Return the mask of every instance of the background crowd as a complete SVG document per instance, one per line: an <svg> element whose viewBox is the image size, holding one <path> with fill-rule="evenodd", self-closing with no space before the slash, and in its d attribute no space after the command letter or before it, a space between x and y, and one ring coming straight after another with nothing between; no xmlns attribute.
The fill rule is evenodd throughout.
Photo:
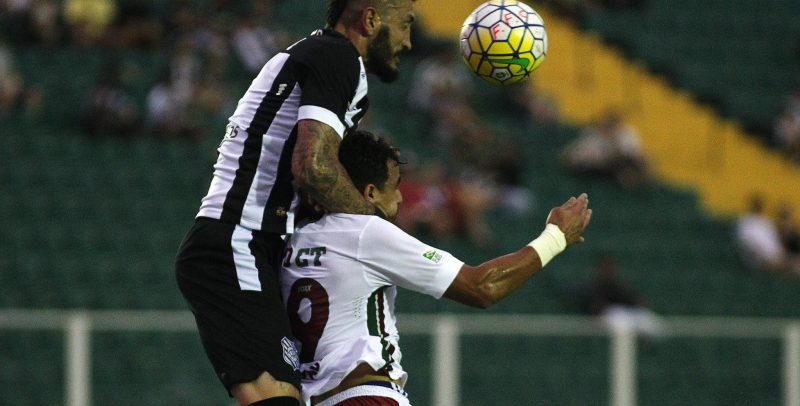
<svg viewBox="0 0 800 406"><path fill-rule="evenodd" d="M14 51L28 45L45 49L104 50L129 50L158 53L164 57L154 76L145 78L147 88L143 98L134 94L132 81L140 80L123 61L105 62L92 84L75 96L73 123L91 137L130 137L147 135L168 139L198 140L216 136L221 125L207 125L210 117L222 118L234 108L238 94L233 84L247 83L271 56L289 44L292 38L274 18L273 7L283 0L239 2L228 0L154 2L145 0L3 0L0 9L0 117L22 116L45 121L49 89L38 83L38 78L19 68ZM408 90L407 113L417 115L425 124L427 141L438 149L450 152L448 161L416 159L415 150L404 151L409 160L402 188L406 200L399 222L405 229L442 240L465 234L475 245L487 247L494 237L485 219L496 209L524 215L536 206L536 195L523 181L524 158L517 140L477 113L475 79L464 69L453 45L418 36L417 65ZM624 190L637 190L650 183L649 166L637 129L625 121L625 111L612 109L583 130L580 136L563 145L560 157L564 170L576 176L592 176L616 182ZM529 85L508 88L510 108L527 121L541 125L560 122L558 104ZM788 95L784 111L775 121L774 142L792 162L800 162L800 90ZM641 1L553 1L549 6L568 14L578 15L587 8L615 8L640 7ZM781 230L797 227L787 204L776 218ZM797 253L796 237L782 245L788 259ZM768 260L769 267L791 268L789 260ZM750 250L746 231L741 231L737 239L744 250Z"/></svg>
<svg viewBox="0 0 800 406"><path fill-rule="evenodd" d="M37 79L17 70L12 49L29 46L51 49L68 48L85 52L96 50L115 52L126 50L157 53L164 56L165 62L158 68L159 74L145 79L149 87L144 101L135 96L131 88L138 79L123 62L110 62L103 67L92 85L79 95L74 95L79 102L78 121L87 134L95 136L130 136L148 133L162 138L195 138L207 135L202 118L228 110L236 101L229 85L232 78L240 76L252 77L273 54L288 44L288 35L272 23L272 1L256 2L213 1L197 2L186 0L155 2L140 0L68 0L64 1L38 0L8 0L0 3L0 69L3 79L0 85L0 98L3 114L36 114L46 100L48 90L36 85Z"/></svg>
<svg viewBox="0 0 800 406"><path fill-rule="evenodd" d="M585 244L519 291L497 313L586 314L608 327L627 322L658 345L643 345L637 364L643 403L714 404L781 402L780 340L672 339L669 331L661 341L661 316L724 316L796 318L798 277L789 266L798 258L797 201L781 202L774 185L765 184L761 208L742 216L741 225L709 214L695 190L662 185L653 178L663 169L646 141L650 137L633 102L610 106L582 128L564 122L565 108L538 87L536 77L525 86L495 88L472 78L461 62L454 43L431 41L417 28L412 52L402 57L400 82L386 87L370 82L371 116L361 120L365 128L392 138L405 155L399 224L419 239L472 259L520 246L560 197L587 189L597 210ZM177 246L207 186L213 151L240 95L269 56L319 24L320 14L310 15L305 1L159 0L0 0L0 139L11 148L2 170L0 253L0 300L4 309L81 309L186 310L170 271ZM139 404L206 402L220 394L194 337L169 333L98 333L91 334L93 363L95 404ZM534 362L553 372L536 390L543 402L558 403L570 394L576 404L590 404L607 388L607 341L593 339L536 338L496 337L495 350L463 358L464 392L481 404L496 402L481 384ZM58 404L63 395L58 385L43 391L41 383L62 379L63 333L49 332L4 333L0 348L9 403ZM629 38L658 40L639 44L643 50L664 49L664 42L719 44L694 32L673 29L676 23L699 15L694 8L723 9L721 2L684 2L689 12L666 1L600 1L591 4L636 17L645 30ZM747 71L759 97L782 102L784 113L770 106L763 145L774 146L796 161L800 116L797 85L782 85L777 96L761 83L774 76L775 69ZM733 39L735 59L710 68L715 75L759 62L771 68L774 61ZM787 0L739 3L758 10L730 21L753 20L755 30L777 31L771 4L797 5ZM404 293L397 310L407 313L457 313L463 310ZM587 10L583 0L531 1L563 10ZM698 52L681 46L667 62L698 64ZM409 337L409 355L429 351L428 338ZM717 181L714 164L690 163L706 180ZM579 391L563 392L564 377L577 377L587 384ZM577 48L567 56L592 67L592 54ZM427 398L424 380L411 380L409 392ZM697 133L715 149L714 128L702 127ZM639 53L634 60L650 66L660 54ZM462 337L463 349L487 345L473 337ZM537 75L556 65L556 47ZM744 208L749 197L746 192L728 200ZM714 91L717 85L700 76L696 81ZM698 25L729 19L720 13ZM664 15L644 12L659 3ZM612 30L622 30L626 24L602 24ZM749 44L764 49L765 40L753 39ZM658 29L660 25L674 35L666 38ZM741 117L730 109L724 118ZM511 379L507 387L524 385Z"/></svg>

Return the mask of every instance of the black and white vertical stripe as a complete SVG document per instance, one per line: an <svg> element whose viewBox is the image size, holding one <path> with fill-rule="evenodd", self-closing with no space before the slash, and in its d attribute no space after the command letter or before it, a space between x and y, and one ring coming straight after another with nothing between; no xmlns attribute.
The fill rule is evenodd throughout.
<svg viewBox="0 0 800 406"><path fill-rule="evenodd" d="M297 113L300 100L300 92L288 54L279 54L269 62L255 80L250 92L241 100L236 112L231 120L236 126L218 148L219 155L210 189L203 201L198 216L217 218L222 221L242 225L252 230L268 229L275 232L285 232L288 216L294 196L291 183L291 150L294 144L293 139L296 133ZM264 92L251 91L255 88L268 89ZM273 191L279 191L278 196L273 196ZM273 202L271 208L267 201Z"/></svg>
<svg viewBox="0 0 800 406"><path fill-rule="evenodd" d="M214 177L208 192L202 203L198 216L213 218L250 229L279 233L291 233L294 226L294 212L297 202L292 183L291 162L297 135L297 122L301 119L314 119L330 126L342 137L356 126L368 109L366 73L363 62L350 41L340 34L330 31L321 31L319 35L308 37L271 58L253 81L230 118L231 126L218 150L219 157L214 167ZM303 94L304 87L309 93Z"/></svg>

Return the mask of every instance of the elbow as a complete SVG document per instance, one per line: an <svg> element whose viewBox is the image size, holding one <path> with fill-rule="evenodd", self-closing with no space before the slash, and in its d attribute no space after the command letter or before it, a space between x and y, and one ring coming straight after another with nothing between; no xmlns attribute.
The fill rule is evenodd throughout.
<svg viewBox="0 0 800 406"><path fill-rule="evenodd" d="M321 164L319 159L312 157L304 157L294 161L292 167L292 175L297 186L310 192L313 194L320 189L319 185L324 185L330 183L329 174L326 172L329 168Z"/></svg>
<svg viewBox="0 0 800 406"><path fill-rule="evenodd" d="M490 283L482 284L479 286L473 299L473 306L484 310L488 309L497 303L499 300L496 287Z"/></svg>
<svg viewBox="0 0 800 406"><path fill-rule="evenodd" d="M301 167L296 169L298 170L293 170L293 178L296 185L300 188L306 190L310 189L310 185L314 184L313 178L313 174Z"/></svg>

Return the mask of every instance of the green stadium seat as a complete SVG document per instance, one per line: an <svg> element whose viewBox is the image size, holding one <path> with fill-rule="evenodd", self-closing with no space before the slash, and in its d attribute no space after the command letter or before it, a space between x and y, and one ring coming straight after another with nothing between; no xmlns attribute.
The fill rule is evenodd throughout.
<svg viewBox="0 0 800 406"><path fill-rule="evenodd" d="M12 331L0 331L0 360L3 366L0 370L0 384L3 389L3 404L25 405L62 404L63 370L60 361L63 357L63 338L60 332Z"/></svg>
<svg viewBox="0 0 800 406"><path fill-rule="evenodd" d="M164 58L132 51L109 56L99 52L31 49L23 51L19 62L54 92L46 115L53 123L0 123L0 129L14 152L3 163L4 180L0 188L0 306L6 308L187 309L173 281L173 256L208 186L218 133L197 144L153 139L85 139L74 126L76 100L109 57L133 64L136 97L141 97ZM798 317L798 283L751 273L740 264L731 242L731 223L703 214L693 193L657 185L640 192L625 192L609 182L569 177L551 157L581 130L565 125L531 126L515 134L528 160L523 177L538 201L534 211L522 218L495 212L488 220L497 237L493 247L478 249L461 236L449 241L429 241L474 265L529 242L549 209L577 190L589 190L596 214L584 245L557 259L538 277L491 310L498 313L577 313L574 289L587 278L598 257L609 251L617 255L626 278L659 314L671 315L709 315ZM729 109L762 118L778 107L765 97L794 75L794 68L782 67L767 75L758 72L788 58L787 50L748 40L721 17L707 24L711 34L727 33L746 40L731 46L714 46L718 38L689 31L705 25L700 8L733 7L726 1L649 1L642 14L590 14L587 26L620 38L636 37L633 48L640 56L676 64L681 85L704 90L739 82L736 92L719 92L731 100ZM498 388L507 395L506 404L530 404L530 392L540 404L596 404L608 398L608 341L604 338L553 338L463 337L462 342L462 398L476 404L495 404ZM216 380L194 332L180 333L96 333L92 342L93 403L118 405L223 404L230 401ZM753 347L735 342L689 342L671 339L661 343L640 342L640 404L731 404L776 404L778 346L762 342ZM60 333L0 333L0 391L3 401L17 405L61 403L62 364L63 338ZM370 89L376 123L384 124L401 148L413 149L429 143L419 118L393 119L405 107L405 95L378 84ZM416 405L430 400L429 338L409 335L402 340L412 378L408 388ZM402 290L397 309L404 313L475 312L464 306ZM317 26L321 16L308 15L302 2L276 2L276 18L305 18L294 28L304 33ZM477 109L500 125L518 120L499 111L495 88ZM771 0L759 6L763 14L787 16L797 6L790 0ZM739 72L706 66L711 59L738 61L740 47L756 57L738 62ZM751 374L719 374L716 370L737 370L737 364L754 368L759 377L748 383ZM753 15L749 1L737 0L738 22ZM441 160L442 151L426 147L421 156ZM57 382L51 390L39 390L30 383L40 381ZM791 23L775 24L776 32L798 31ZM403 72L412 72L416 60L404 59ZM531 370L544 371L532 385L529 378ZM698 395L697 381L711 390ZM753 86L744 86L744 78L755 78ZM400 89L412 79L404 74ZM770 23L760 19L754 26L763 27ZM697 370L710 371L698 378ZM501 387L495 377L505 377Z"/></svg>
<svg viewBox="0 0 800 406"><path fill-rule="evenodd" d="M655 0L647 2L647 6L633 10L615 11L590 10L586 19L586 27L616 41L625 41L632 44L638 57L655 66L667 65L677 84L702 95L711 94L721 95L725 99L724 114L738 117L760 132L764 131L780 112L783 98L797 83L796 71L797 51L795 42L785 38L800 38L800 28L793 17L800 14L800 3L781 0L754 2L745 0L733 2L721 1Z"/></svg>

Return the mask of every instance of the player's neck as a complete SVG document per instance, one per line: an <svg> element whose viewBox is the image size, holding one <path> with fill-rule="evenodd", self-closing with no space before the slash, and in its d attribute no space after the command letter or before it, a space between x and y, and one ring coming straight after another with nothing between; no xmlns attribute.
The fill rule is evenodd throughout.
<svg viewBox="0 0 800 406"><path fill-rule="evenodd" d="M362 57L366 56L368 45L368 38L362 35L358 28L354 27L349 27L339 22L333 29L335 31L341 34L350 40L353 44L359 53Z"/></svg>

